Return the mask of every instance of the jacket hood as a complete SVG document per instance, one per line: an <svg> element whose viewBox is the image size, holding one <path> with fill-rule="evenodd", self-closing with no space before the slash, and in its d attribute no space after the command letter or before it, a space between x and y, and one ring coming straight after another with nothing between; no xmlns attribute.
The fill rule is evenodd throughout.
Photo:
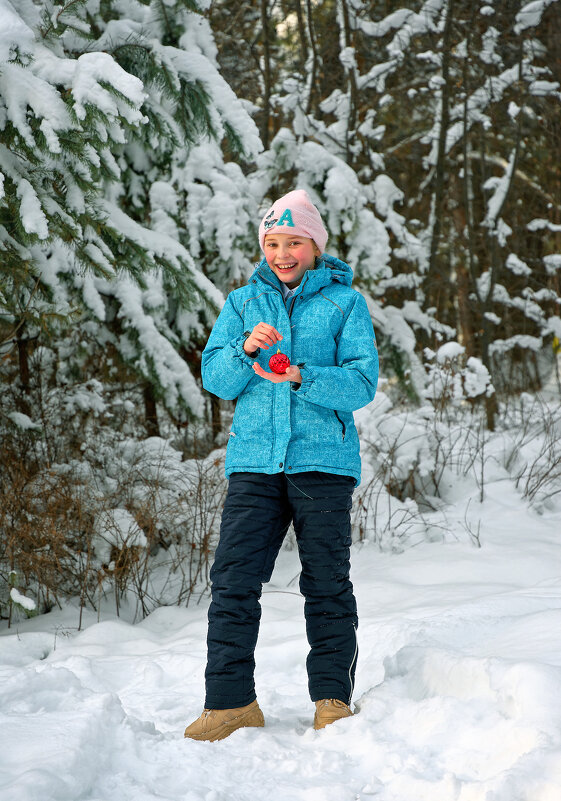
<svg viewBox="0 0 561 801"><path fill-rule="evenodd" d="M299 286L302 292L307 293L317 291L333 281L351 287L353 272L350 266L336 257L326 254L322 254L315 269L306 271ZM263 258L251 276L248 282L257 280L268 284L272 284L281 291L281 282Z"/></svg>

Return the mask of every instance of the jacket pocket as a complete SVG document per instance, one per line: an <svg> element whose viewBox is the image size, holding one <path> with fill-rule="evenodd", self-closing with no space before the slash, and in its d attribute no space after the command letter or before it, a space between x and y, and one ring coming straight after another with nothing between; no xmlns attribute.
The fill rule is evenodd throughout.
<svg viewBox="0 0 561 801"><path fill-rule="evenodd" d="M339 416L338 412L334 410L334 413L341 427L342 439L344 442L345 438L346 430L346 426Z"/></svg>

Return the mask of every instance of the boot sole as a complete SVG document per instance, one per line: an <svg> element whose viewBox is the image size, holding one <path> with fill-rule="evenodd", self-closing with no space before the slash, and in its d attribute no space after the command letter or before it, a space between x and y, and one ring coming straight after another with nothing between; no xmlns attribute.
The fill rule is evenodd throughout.
<svg viewBox="0 0 561 801"><path fill-rule="evenodd" d="M218 741L224 739L238 729L246 727L264 727L264 718L260 709L258 710L252 710L207 732L199 734L185 734L185 737L191 739L199 741Z"/></svg>

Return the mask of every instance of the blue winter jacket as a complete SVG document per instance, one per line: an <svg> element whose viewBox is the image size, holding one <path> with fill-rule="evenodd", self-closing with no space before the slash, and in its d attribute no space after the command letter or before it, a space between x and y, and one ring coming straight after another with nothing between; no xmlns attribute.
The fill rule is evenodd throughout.
<svg viewBox="0 0 561 801"><path fill-rule="evenodd" d="M373 327L365 298L351 287L352 269L341 260L324 254L315 269L306 271L294 295L285 302L280 282L263 258L246 285L231 292L214 326L202 356L202 376L204 388L223 399L237 399L226 455L226 476L233 472L294 473L315 470L355 477L357 486L360 481L359 441L352 413L370 402L375 395L378 375L378 355ZM256 360L267 372L269 357L279 349L300 367L303 380L300 385L288 381L276 384L256 375L251 366L255 360L243 351L244 332L251 332L260 321L275 327L284 337L277 345L257 351Z"/></svg>

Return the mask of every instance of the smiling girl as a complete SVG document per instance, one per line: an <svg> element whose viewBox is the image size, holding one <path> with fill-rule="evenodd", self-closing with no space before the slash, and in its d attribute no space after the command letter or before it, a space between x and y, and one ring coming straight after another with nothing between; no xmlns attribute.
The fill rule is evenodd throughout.
<svg viewBox="0 0 561 801"><path fill-rule="evenodd" d="M277 200L261 220L258 237L264 257L245 286L230 293L212 331L202 357L203 387L224 399L238 399L226 454L226 475L230 481L221 523L220 538L211 572L212 594L208 624L205 710L185 731L185 738L219 741L241 727L265 725L256 697L254 675L262 585L270 579L278 553L291 522L294 526L302 569L299 587L305 599L306 632L310 648L306 664L310 697L315 704L314 729L349 716L358 649L356 635L358 620L350 573L350 515L353 491L360 481L359 441L352 413L374 399L378 374L378 357L372 323L364 297L351 287L352 271L346 263L324 253L328 236L319 212L303 189L294 191ZM292 362L282 375L268 370L270 348L281 350Z"/></svg>

